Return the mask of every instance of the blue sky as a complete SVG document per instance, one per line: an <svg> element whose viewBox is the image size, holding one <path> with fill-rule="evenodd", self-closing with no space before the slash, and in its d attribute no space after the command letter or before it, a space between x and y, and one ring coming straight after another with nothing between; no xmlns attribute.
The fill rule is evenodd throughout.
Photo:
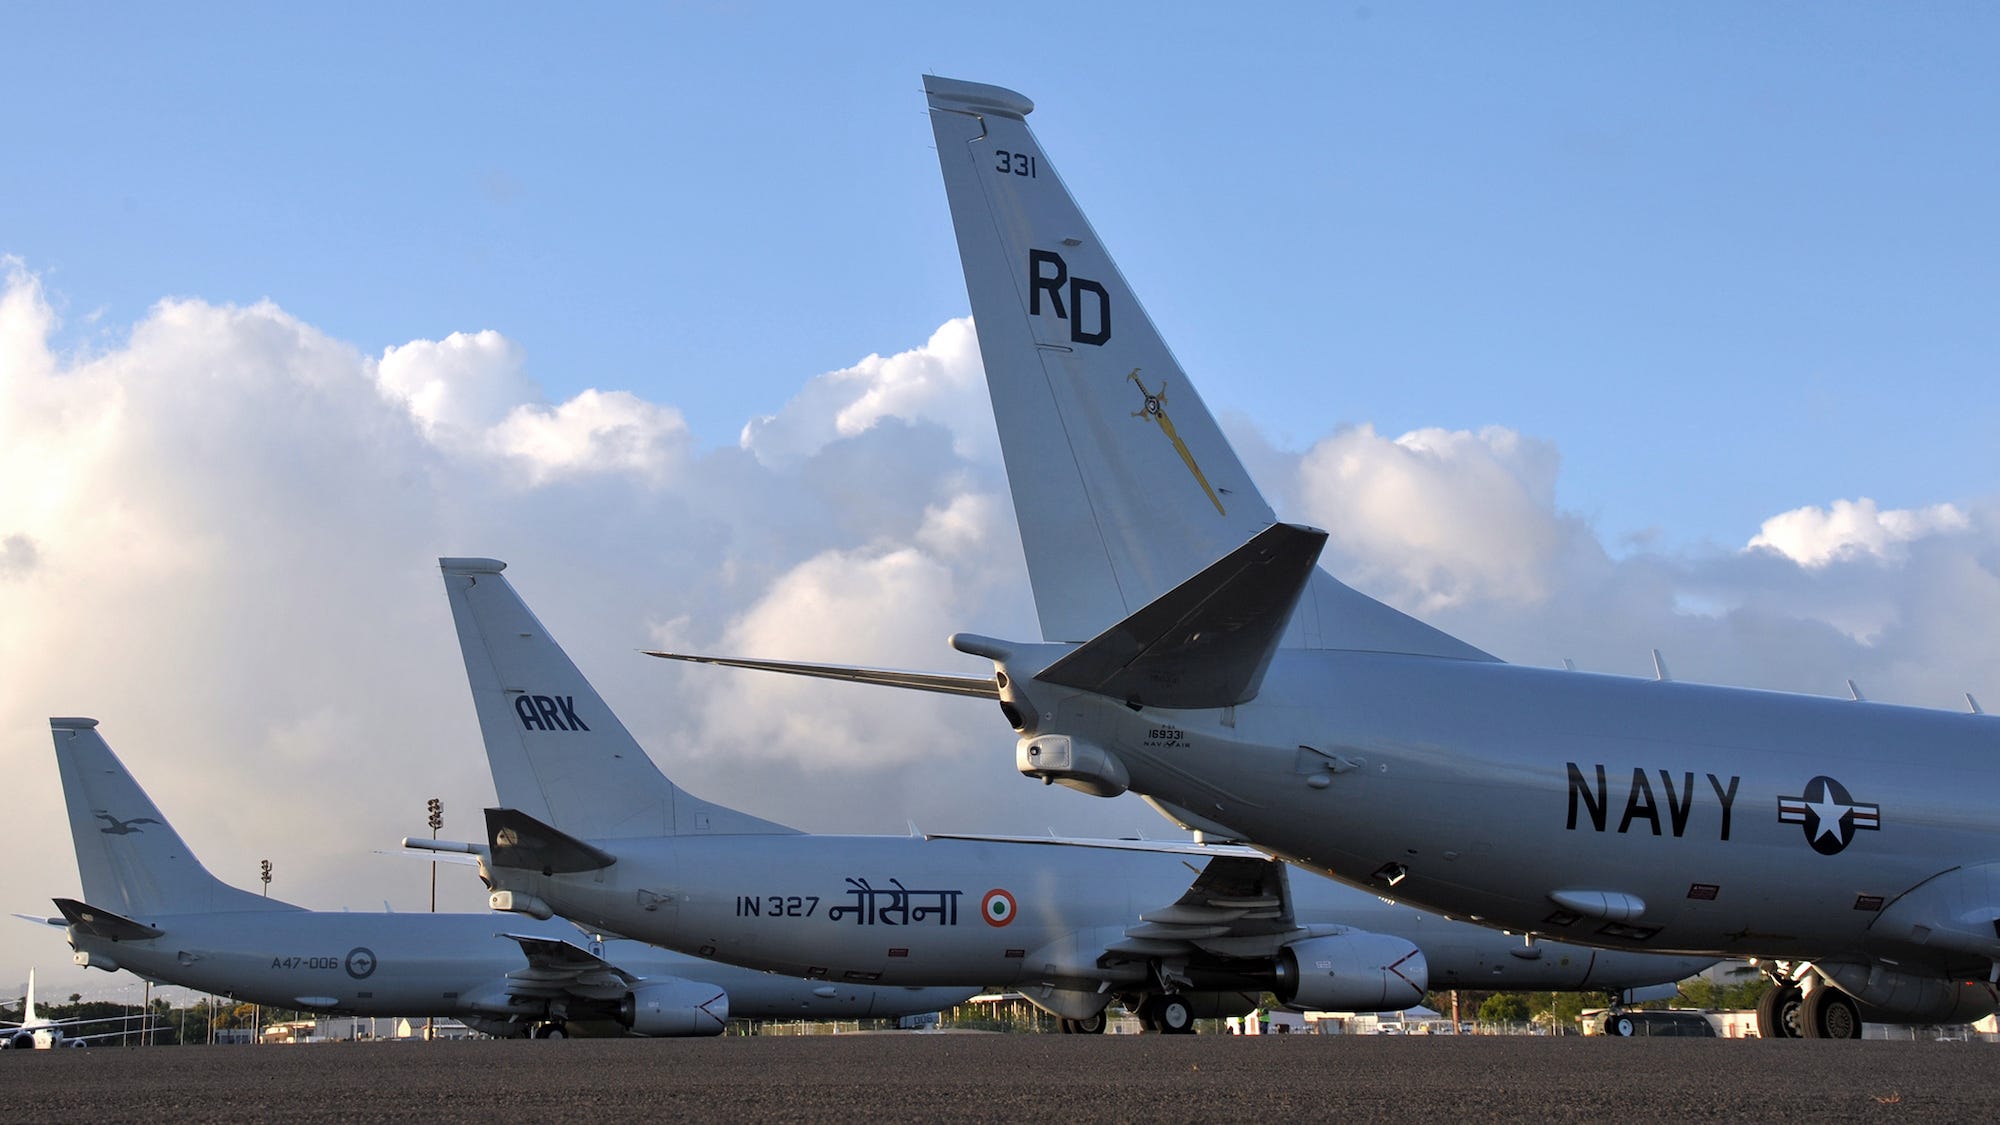
<svg viewBox="0 0 2000 1125"><path fill-rule="evenodd" d="M814 831L1167 832L1132 798L1103 802L1019 780L1010 733L987 706L662 666L633 652L656 647L980 673L941 644L951 630L1030 637L1033 623L920 86L925 71L1020 89L1045 149L1280 510L1332 532L1325 562L1345 579L1509 659L1649 676L1656 646L1680 678L1841 695L1850 675L1879 701L2000 709L2000 317L1999 11L1983 5L1358 4L1246 10L1095 4L977 14L961 7L726 4L555 9L514 5L0 5L0 64L15 108L0 128L0 689L0 756L25 838L66 840L45 718L91 714L199 855L240 885L271 857L277 894L317 907L421 904L422 867L365 853L421 829L425 797L446 800L448 834L491 798L434 558L492 555L668 772L698 794ZM67 850L47 847L0 873L9 911L77 890ZM58 938L0 928L0 988L32 965L81 988ZM442 881L446 906L477 908L477 886Z"/></svg>
<svg viewBox="0 0 2000 1125"><path fill-rule="evenodd" d="M1865 493L1892 507L1946 500L1992 486L2000 248L2000 149L1982 142L2000 105L2000 14L1979 5L1329 5L1225 15L1204 6L1076 5L1029 20L940 6L714 4L554 9L451 4L416 6L14 6L3 15L5 64L22 99L0 168L0 246L46 278L75 341L128 325L161 296L244 303L264 298L366 351L464 329L506 332L552 397L588 387L631 387L679 407L703 442L725 446L803 376L912 346L966 307L918 90L923 70L1012 85L1038 101L1034 125L1172 342L1215 400L1302 446L1330 422L1373 422L1381 431L1504 424L1561 443L1563 500L1609 533L1740 545L1771 512Z"/></svg>

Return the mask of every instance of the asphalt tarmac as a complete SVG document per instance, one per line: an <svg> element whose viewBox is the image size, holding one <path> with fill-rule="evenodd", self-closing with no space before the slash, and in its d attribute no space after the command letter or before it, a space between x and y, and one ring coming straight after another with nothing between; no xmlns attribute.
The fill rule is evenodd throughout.
<svg viewBox="0 0 2000 1125"><path fill-rule="evenodd" d="M1074 1036L915 1033L687 1040L495 1041L68 1050L0 1053L6 1117L15 1120L149 1121L334 1119L356 1121L855 1120L1241 1122L1347 1119L1470 1120L1981 1120L2000 1111L2000 1045L1951 1043L1503 1037L1223 1036Z"/></svg>

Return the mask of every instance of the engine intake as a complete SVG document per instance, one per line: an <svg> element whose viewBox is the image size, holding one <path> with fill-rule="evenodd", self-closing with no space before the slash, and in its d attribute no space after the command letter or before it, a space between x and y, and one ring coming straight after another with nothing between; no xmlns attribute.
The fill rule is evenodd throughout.
<svg viewBox="0 0 2000 1125"><path fill-rule="evenodd" d="M626 994L620 1001L616 1016L619 1023L634 1034L651 1037L691 1037L720 1035L728 1018L727 994L715 985L677 978L665 978L645 982Z"/></svg>
<svg viewBox="0 0 2000 1125"><path fill-rule="evenodd" d="M1274 993L1283 1005L1296 1010L1371 1011L1397 1011L1416 1005L1428 989L1428 965L1421 951L1409 941L1390 935L1367 932L1352 933L1307 939L1283 947L1278 953Z"/></svg>

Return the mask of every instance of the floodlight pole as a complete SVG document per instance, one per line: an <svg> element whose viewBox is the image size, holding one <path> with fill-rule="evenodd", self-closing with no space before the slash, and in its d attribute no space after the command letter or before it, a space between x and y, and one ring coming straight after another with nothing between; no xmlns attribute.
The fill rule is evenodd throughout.
<svg viewBox="0 0 2000 1125"><path fill-rule="evenodd" d="M432 833L432 840L436 840L443 824L442 804L440 798L432 797L427 802L427 821ZM430 865L430 907L432 914L436 913L437 861L433 858ZM425 1026L425 1041L434 1040L434 1018L427 1018Z"/></svg>
<svg viewBox="0 0 2000 1125"><path fill-rule="evenodd" d="M268 898L269 885L272 879L272 862L268 859L262 859L260 863L260 880L262 884L262 896ZM253 1036L251 1045L255 1046L261 1044L261 1005L253 1005Z"/></svg>

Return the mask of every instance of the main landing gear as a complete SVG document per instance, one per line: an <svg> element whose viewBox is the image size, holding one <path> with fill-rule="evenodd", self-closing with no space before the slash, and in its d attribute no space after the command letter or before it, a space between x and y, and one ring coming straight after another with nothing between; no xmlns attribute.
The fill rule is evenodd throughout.
<svg viewBox="0 0 2000 1125"><path fill-rule="evenodd" d="M1856 1001L1837 989L1822 982L1819 987L1805 993L1798 1008L1797 1019L1805 1038L1832 1039L1860 1039L1862 1035L1862 1021Z"/></svg>
<svg viewBox="0 0 2000 1125"><path fill-rule="evenodd" d="M1144 1029L1164 1034L1191 1034L1194 1030L1194 1018L1191 1004L1186 997L1178 993L1148 996L1139 1006L1137 1014Z"/></svg>
<svg viewBox="0 0 2000 1125"><path fill-rule="evenodd" d="M1774 986L1758 1001L1757 1012L1759 1032L1763 1038L1861 1039L1863 1027L1859 1007L1855 1000L1806 967L1778 964L1764 967Z"/></svg>
<svg viewBox="0 0 2000 1125"><path fill-rule="evenodd" d="M565 1023L558 1020L551 1020L534 1025L530 1032L531 1038L537 1039L560 1040L568 1037L568 1031Z"/></svg>
<svg viewBox="0 0 2000 1125"><path fill-rule="evenodd" d="M1085 1034L1094 1035L1103 1033L1107 1023L1106 1015L1101 1011L1093 1016L1076 1019L1065 1018L1060 1020L1060 1029L1062 1034Z"/></svg>
<svg viewBox="0 0 2000 1125"><path fill-rule="evenodd" d="M1629 1013L1614 1009L1603 1016L1602 1032L1605 1036L1630 1038L1638 1035L1638 1021Z"/></svg>
<svg viewBox="0 0 2000 1125"><path fill-rule="evenodd" d="M1756 1009L1759 1032L1764 1039L1803 1038L1799 1024L1799 1014L1803 996L1801 989L1795 984L1780 981L1760 997Z"/></svg>

